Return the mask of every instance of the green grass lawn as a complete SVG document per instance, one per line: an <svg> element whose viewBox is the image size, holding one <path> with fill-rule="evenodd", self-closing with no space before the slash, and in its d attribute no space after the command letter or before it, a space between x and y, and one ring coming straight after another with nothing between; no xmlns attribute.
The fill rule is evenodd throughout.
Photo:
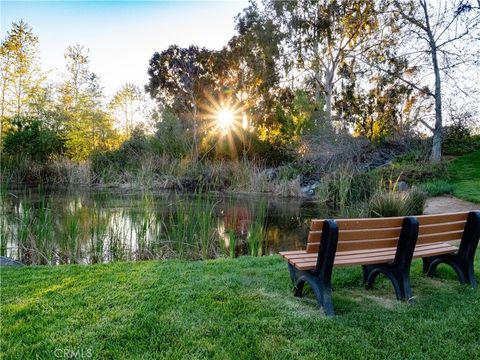
<svg viewBox="0 0 480 360"><path fill-rule="evenodd" d="M419 261L415 262L412 271L412 285L415 296L414 304L409 305L395 301L393 289L386 279L381 278L375 291L365 291L361 285L361 268L341 268L334 271L334 301L337 317L327 319L317 308L312 294L302 299L293 298L286 263L277 256L259 258L243 257L238 259L197 262L174 261L102 264L89 266L27 267L1 270L1 359L54 358L64 351L82 352L85 357L119 359L139 358L200 359L415 359L472 359L480 356L480 290L460 285L453 271L445 266L439 268L439 279L430 279L422 275ZM480 264L477 258L475 274L480 279Z"/></svg>
<svg viewBox="0 0 480 360"><path fill-rule="evenodd" d="M457 158L450 163L446 177L448 176L449 180L439 180L425 184L425 188L432 196L436 196L448 193L465 200L480 203L480 150L479 150Z"/></svg>

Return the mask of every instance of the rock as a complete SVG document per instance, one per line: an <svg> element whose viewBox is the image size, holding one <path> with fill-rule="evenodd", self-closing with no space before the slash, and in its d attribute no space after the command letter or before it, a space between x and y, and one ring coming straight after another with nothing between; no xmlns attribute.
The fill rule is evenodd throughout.
<svg viewBox="0 0 480 360"><path fill-rule="evenodd" d="M400 191L407 191L409 188L408 184L404 181L399 181L397 185L397 190Z"/></svg>
<svg viewBox="0 0 480 360"><path fill-rule="evenodd" d="M305 186L301 188L302 193L309 196L313 196L315 192L315 189L319 186L319 182L316 182L310 185Z"/></svg>
<svg viewBox="0 0 480 360"><path fill-rule="evenodd" d="M275 180L278 176L278 169L274 168L268 168L263 171L263 174L266 176L267 180L267 181L271 181Z"/></svg>
<svg viewBox="0 0 480 360"><path fill-rule="evenodd" d="M18 261L7 257L1 256L0 257L0 266L13 266L17 267L24 266L24 264Z"/></svg>

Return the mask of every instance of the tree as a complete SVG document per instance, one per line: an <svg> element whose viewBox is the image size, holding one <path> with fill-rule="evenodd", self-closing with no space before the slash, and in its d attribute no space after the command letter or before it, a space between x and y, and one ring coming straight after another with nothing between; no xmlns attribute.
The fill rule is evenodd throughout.
<svg viewBox="0 0 480 360"><path fill-rule="evenodd" d="M228 46L224 49L225 55L220 58L230 59L223 67L226 71L227 76L222 76L226 80L225 84L236 97L245 115L248 119L251 127L269 127L275 123L275 109L280 93L280 75L279 71L281 34L273 21L260 11L256 3L252 2L236 19L236 28L239 34L235 36L229 41Z"/></svg>
<svg viewBox="0 0 480 360"><path fill-rule="evenodd" d="M382 140L388 137L398 137L402 138L412 130L412 108L416 101L412 88L396 78L374 68L361 69L359 64L350 64L346 61L338 71L341 77L340 90L336 100L336 111L343 121L352 125L356 133L367 137L372 141ZM355 67L362 71L356 72Z"/></svg>
<svg viewBox="0 0 480 360"><path fill-rule="evenodd" d="M332 103L335 87L339 79L337 72L340 66L348 57L355 57L357 53L361 52L371 32L376 29L375 4L373 0L336 1L332 0L324 0L308 1L304 0L288 1L278 1L268 0L265 7L270 10L279 26L285 35L283 45L284 64L291 77L293 83L295 78L304 78L313 85L316 103L321 105L323 96L325 107L325 120L330 123L332 119Z"/></svg>
<svg viewBox="0 0 480 360"><path fill-rule="evenodd" d="M139 124L141 120L140 116L145 115L142 111L146 105L141 89L137 86L130 83L126 83L117 91L110 102L109 107L125 127L126 136L130 136L132 130L135 125Z"/></svg>
<svg viewBox="0 0 480 360"><path fill-rule="evenodd" d="M41 89L41 85L43 78L39 66L39 60L37 50L38 38L33 32L32 28L25 22L21 20L12 24L11 30L7 32L6 38L2 42L0 50L0 72L1 76L0 87L0 107L1 129L0 133L3 133L9 125L8 118L15 116L21 116L27 113L29 104L32 98Z"/></svg>
<svg viewBox="0 0 480 360"><path fill-rule="evenodd" d="M187 48L181 48L173 44L166 50L154 53L150 61L150 65L148 70L149 82L145 87L147 93L162 106L169 107L179 117L187 131L192 133L193 143L192 159L195 163L199 158L199 134L201 113L200 108L209 102L209 98L215 98L216 82L214 67L216 52L208 49L191 46Z"/></svg>
<svg viewBox="0 0 480 360"><path fill-rule="evenodd" d="M116 146L116 135L113 129L113 121L109 114L103 110L103 91L98 76L89 69L90 61L87 50L81 45L69 46L65 55L67 72L64 81L59 87L58 111L62 114L66 141L65 145L67 155L71 158L77 160L84 160L94 151L107 149Z"/></svg>
<svg viewBox="0 0 480 360"><path fill-rule="evenodd" d="M433 133L431 156L431 161L440 161L442 153L442 140L443 118L442 108L445 85L449 84L457 91L463 92L467 91L456 83L456 76L461 72L470 71L472 76L478 73L479 4L475 5L473 1L463 0L450 0L430 2L426 0L421 0L417 3L410 0L394 0L386 2L386 23L390 28L390 34L399 34L400 40L395 50L390 51L391 56L397 61L403 62L409 66L403 67L403 71L395 72L382 68L386 72L395 76L414 89L420 94L429 98L434 102L434 122L433 126L423 118L420 122ZM389 56L384 62L392 61Z"/></svg>

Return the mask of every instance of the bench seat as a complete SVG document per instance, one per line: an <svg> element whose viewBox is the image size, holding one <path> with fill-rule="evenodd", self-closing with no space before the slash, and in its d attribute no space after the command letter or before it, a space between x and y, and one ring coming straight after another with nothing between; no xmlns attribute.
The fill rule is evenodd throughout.
<svg viewBox="0 0 480 360"><path fill-rule="evenodd" d="M393 262L397 248L396 247L385 248L336 252L333 266L340 266L361 265ZM292 265L301 270L315 270L318 254L316 253L308 253L304 250L298 251L290 251L280 252L280 255L288 261ZM416 246L413 256L413 258L421 258L427 256L432 256L446 254L452 254L457 252L458 248L448 243L433 243L431 244L421 244Z"/></svg>

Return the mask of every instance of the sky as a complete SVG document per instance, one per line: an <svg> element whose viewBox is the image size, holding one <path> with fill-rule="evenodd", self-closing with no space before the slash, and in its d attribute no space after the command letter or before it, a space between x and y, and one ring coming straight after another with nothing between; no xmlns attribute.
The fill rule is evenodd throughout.
<svg viewBox="0 0 480 360"><path fill-rule="evenodd" d="M1 38L4 39L13 22L22 19L28 23L39 38L38 48L43 70L49 72L49 77L55 81L60 80L65 68L64 54L69 45L80 44L88 48L91 62L91 70L99 76L107 96L112 96L124 83L129 82L143 87L148 81L147 71L149 60L155 51L161 51L174 44L184 47L191 45L203 46L213 49L220 49L235 33L234 17L248 5L248 0L199 1L34 1L0 1Z"/></svg>

